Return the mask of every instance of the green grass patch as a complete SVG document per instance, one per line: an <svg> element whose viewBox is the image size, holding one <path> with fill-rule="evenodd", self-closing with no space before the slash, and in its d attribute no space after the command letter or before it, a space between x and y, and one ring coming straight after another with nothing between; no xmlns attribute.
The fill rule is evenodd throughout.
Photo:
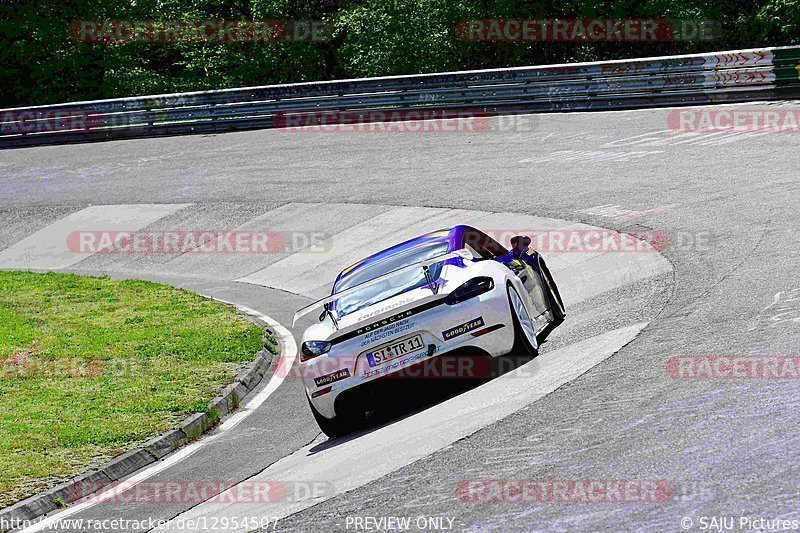
<svg viewBox="0 0 800 533"><path fill-rule="evenodd" d="M205 410L207 404L263 346L261 328L247 321L232 308L183 290L138 280L121 281L67 274L16 272L0 272L0 428L0 508L90 469L175 426L191 413Z"/></svg>

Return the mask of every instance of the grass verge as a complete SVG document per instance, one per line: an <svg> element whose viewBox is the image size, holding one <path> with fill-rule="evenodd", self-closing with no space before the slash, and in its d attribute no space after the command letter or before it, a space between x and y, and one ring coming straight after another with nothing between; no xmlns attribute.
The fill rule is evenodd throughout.
<svg viewBox="0 0 800 533"><path fill-rule="evenodd" d="M0 428L0 509L88 470L175 426L190 414L205 409L206 405L262 347L261 329L241 317L234 309L183 290L138 280L119 281L66 274L18 272L0 272Z"/></svg>

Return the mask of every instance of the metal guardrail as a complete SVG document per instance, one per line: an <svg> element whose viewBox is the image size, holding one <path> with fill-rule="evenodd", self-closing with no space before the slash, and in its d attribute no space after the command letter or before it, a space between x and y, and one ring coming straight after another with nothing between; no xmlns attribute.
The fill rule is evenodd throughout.
<svg viewBox="0 0 800 533"><path fill-rule="evenodd" d="M346 113L350 120L374 120L378 112L410 113L418 110L426 117L455 112L489 114L583 110L603 110L793 98L800 95L800 46L793 46L641 59L345 80L255 87L82 102L0 110L0 148L198 133L207 133L286 126L309 115Z"/></svg>

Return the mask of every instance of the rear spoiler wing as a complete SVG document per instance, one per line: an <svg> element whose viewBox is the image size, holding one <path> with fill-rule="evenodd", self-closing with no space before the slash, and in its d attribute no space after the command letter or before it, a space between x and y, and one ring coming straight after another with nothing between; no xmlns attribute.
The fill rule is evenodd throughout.
<svg viewBox="0 0 800 533"><path fill-rule="evenodd" d="M299 319L315 310L323 309L328 304L364 288L400 274L414 270L421 267L427 278L427 267L433 264L456 258L471 260L474 258L473 254L465 248L414 263L389 272L360 284L331 295L321 300L315 302L297 311L293 319L292 328ZM431 281L429 278L429 285Z"/></svg>

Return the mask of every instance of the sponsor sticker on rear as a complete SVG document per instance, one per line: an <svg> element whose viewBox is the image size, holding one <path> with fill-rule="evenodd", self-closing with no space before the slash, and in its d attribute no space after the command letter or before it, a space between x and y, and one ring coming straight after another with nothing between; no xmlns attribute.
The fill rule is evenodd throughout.
<svg viewBox="0 0 800 533"><path fill-rule="evenodd" d="M314 378L314 381L317 387L330 384L343 379L347 378L351 376L349 369L344 368L326 375Z"/></svg>
<svg viewBox="0 0 800 533"><path fill-rule="evenodd" d="M442 333L444 341L449 340L469 332L484 325L484 321L482 317L479 317L458 326L446 330Z"/></svg>

